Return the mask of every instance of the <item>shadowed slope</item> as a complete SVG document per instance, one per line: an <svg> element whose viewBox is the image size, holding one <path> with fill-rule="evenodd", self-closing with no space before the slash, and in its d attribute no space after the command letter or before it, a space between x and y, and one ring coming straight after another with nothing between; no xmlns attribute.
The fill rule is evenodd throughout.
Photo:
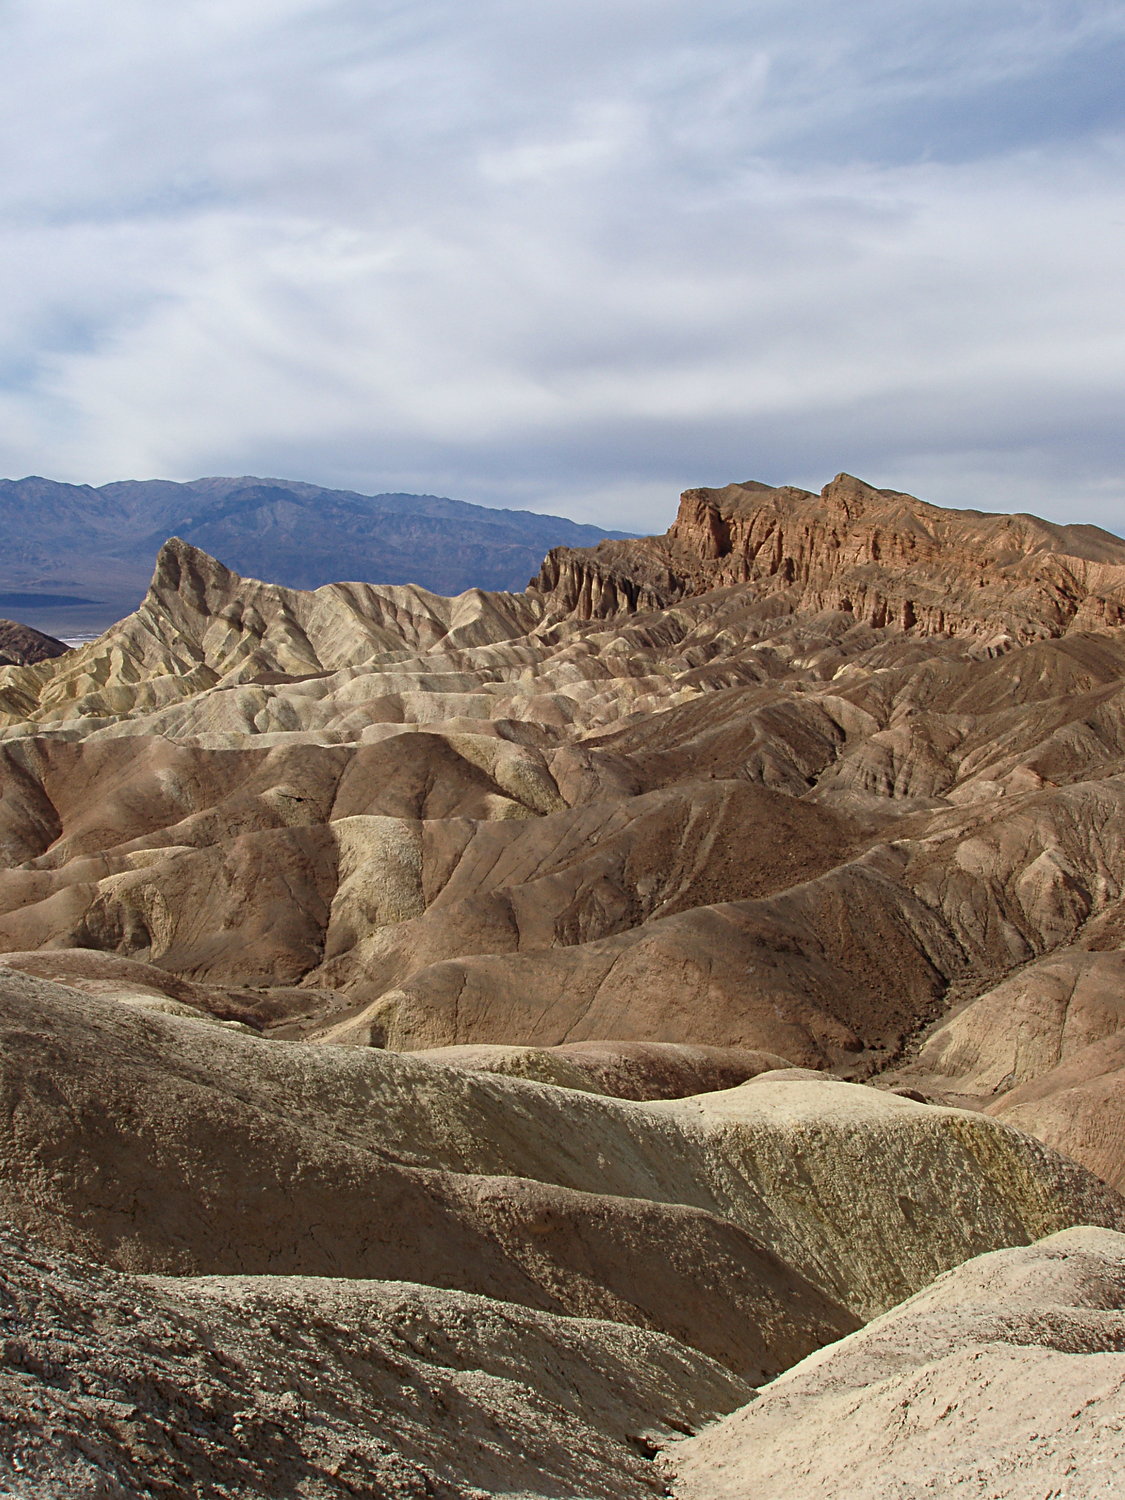
<svg viewBox="0 0 1125 1500"><path fill-rule="evenodd" d="M0 1274L9 1336L0 1420L0 1479L9 1495L61 1500L85 1494L301 1495L320 1500L366 1493L402 1500L448 1500L513 1494L635 1500L661 1493L664 1487L645 1456L655 1443L684 1432L746 1398L750 1388L714 1363L663 1336L607 1323L552 1316L495 1300L406 1283L301 1277L143 1278L121 1275L34 1245L6 1230ZM57 1376L60 1348L65 1348L66 1379Z"/></svg>
<svg viewBox="0 0 1125 1500"><path fill-rule="evenodd" d="M56 658L65 654L70 648L63 642L15 621L0 619L0 666L20 666Z"/></svg>

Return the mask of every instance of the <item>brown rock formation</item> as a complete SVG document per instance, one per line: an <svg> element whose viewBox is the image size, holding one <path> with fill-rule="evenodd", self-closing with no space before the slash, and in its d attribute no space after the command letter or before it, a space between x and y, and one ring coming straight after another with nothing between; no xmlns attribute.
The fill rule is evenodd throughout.
<svg viewBox="0 0 1125 1500"><path fill-rule="evenodd" d="M63 642L30 627L10 620L0 619L0 666L23 666L53 659L65 654L71 649Z"/></svg>
<svg viewBox="0 0 1125 1500"><path fill-rule="evenodd" d="M987 1112L1029 1131L1046 1142L1054 1144L1119 1189L1125 1186L1125 1124L1122 1107L1125 1102L1125 1035L1121 1031L1072 1054L1066 1061L1017 1087L988 1106Z"/></svg>
<svg viewBox="0 0 1125 1500"><path fill-rule="evenodd" d="M603 1318L672 1334L754 1380L855 1325L857 1316L792 1262L818 1252L800 1248L801 1229L777 1240L788 1256L756 1232L754 1203L726 1213L670 1119L629 1116L617 1101L481 1074L463 1073L377 1052L273 1043L184 1017L133 1008L9 971L0 971L4 1086L21 1100L0 1139L0 1213L46 1244L128 1270L189 1274L295 1274L414 1280L503 1299L539 1310ZM1123 1206L1061 1162L1031 1153L1033 1176L1057 1186L1064 1221L1081 1211L1117 1220ZM1000 1238L1058 1215L1037 1196L1009 1205L1004 1188L981 1183ZM918 1243L918 1262L928 1267L950 1254L944 1235L926 1232ZM1007 1128L982 1121L983 1135L1007 1142ZM873 1290L888 1277L860 1261Z"/></svg>
<svg viewBox="0 0 1125 1500"><path fill-rule="evenodd" d="M590 551L560 548L552 552L532 586L583 619L667 605L682 597L732 585L751 584L757 596L775 595L800 612L842 611L873 627L1024 642L1068 630L1125 623L1125 542L1090 526L1058 526L1030 516L990 516L978 511L947 511L894 491L880 490L841 473L816 496L803 490L752 483L685 491L677 519L665 537L635 542L605 542Z"/></svg>

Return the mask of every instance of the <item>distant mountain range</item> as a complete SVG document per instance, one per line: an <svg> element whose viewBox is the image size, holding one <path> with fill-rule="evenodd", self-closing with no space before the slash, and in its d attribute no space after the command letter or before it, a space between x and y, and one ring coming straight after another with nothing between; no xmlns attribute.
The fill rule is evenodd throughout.
<svg viewBox="0 0 1125 1500"><path fill-rule="evenodd" d="M416 583L446 596L472 587L520 591L554 546L588 547L605 538L628 536L554 516L488 508L437 496L394 493L367 495L281 479L215 477L183 483L162 480L113 482L99 487L61 483L38 477L0 481L0 613L60 636L100 630L136 607L149 582L156 552L174 534L215 556L237 572L302 590L341 580L383 583Z"/></svg>

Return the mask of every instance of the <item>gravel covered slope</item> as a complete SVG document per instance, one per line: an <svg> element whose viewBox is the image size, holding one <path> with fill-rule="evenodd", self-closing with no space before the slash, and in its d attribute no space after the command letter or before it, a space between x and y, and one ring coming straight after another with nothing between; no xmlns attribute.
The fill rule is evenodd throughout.
<svg viewBox="0 0 1125 1500"><path fill-rule="evenodd" d="M1119 1495L1125 1457L1125 1235L1082 1226L1046 1238L1033 1245L986 1254L948 1273L913 1298L844 1340L811 1356L765 1388L749 1406L674 1450L679 1500L882 1500L982 1496L997 1500L1105 1500Z"/></svg>
<svg viewBox="0 0 1125 1500"><path fill-rule="evenodd" d="M727 1371L663 1335L592 1321L552 1316L498 1301L404 1283L271 1277L186 1280L122 1275L46 1249L7 1229L0 1236L0 1314L4 1340L0 1379L0 1493L24 1500L128 1500L138 1497L300 1497L311 1500L364 1494L403 1500L445 1500L496 1495L634 1500L664 1492L650 1457L658 1444L745 1400L750 1390Z"/></svg>

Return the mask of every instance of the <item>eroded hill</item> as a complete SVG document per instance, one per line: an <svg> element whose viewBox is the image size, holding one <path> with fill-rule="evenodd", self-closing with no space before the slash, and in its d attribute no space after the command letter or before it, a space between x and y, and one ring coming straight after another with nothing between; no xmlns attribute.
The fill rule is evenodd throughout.
<svg viewBox="0 0 1125 1500"><path fill-rule="evenodd" d="M442 597L413 586L329 585L308 594L238 577L181 540L166 544L142 608L80 651L0 673L0 981L6 1041L5 1214L52 1255L86 1255L124 1275L390 1278L498 1301L539 1339L574 1315L637 1329L681 1369L689 1428L970 1258L1088 1223L1124 1230L1125 1140L1119 1122L1125 1062L1125 542L1095 529L945 510L841 476L819 496L749 484L687 493L668 536L552 553L526 593ZM538 1429L558 1493L618 1493L595 1465L622 1463L621 1424L649 1421L629 1407L582 1480L553 1451L554 1414ZM499 1484L479 1454L450 1482L449 1459L399 1422L385 1439L440 1484ZM206 1315L242 1341L242 1291L222 1290ZM175 1299L145 1313L168 1344L187 1304ZM685 1472L701 1494L718 1493L704 1444ZM439 1333L460 1302L418 1311ZM507 1422L526 1392L472 1420ZM655 1403L649 1428L668 1435L669 1412ZM468 1400L456 1371L447 1399Z"/></svg>
<svg viewBox="0 0 1125 1500"><path fill-rule="evenodd" d="M945 1010L1066 949L1079 967L1120 943L1124 839L1125 543L1095 529L947 511L840 476L821 496L752 486L688 493L669 537L553 554L529 592L440 598L421 589L335 585L307 595L237 577L180 541L167 544L142 609L84 650L2 676L0 942L7 951L93 948L235 995L250 1020L338 1040L411 1047L616 1040L749 1048L863 1077L892 1064Z"/></svg>

